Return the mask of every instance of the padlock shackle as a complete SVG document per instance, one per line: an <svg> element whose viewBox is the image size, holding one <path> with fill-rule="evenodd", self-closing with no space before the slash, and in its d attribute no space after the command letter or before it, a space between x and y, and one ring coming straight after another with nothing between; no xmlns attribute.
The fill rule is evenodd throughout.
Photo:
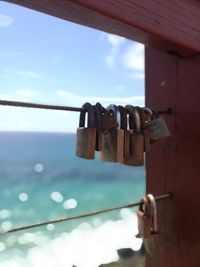
<svg viewBox="0 0 200 267"><path fill-rule="evenodd" d="M134 107L131 105L126 105L125 108L127 112L127 115L129 115L129 121L128 119L129 125L129 130L135 130L135 126L134 113Z"/></svg>
<svg viewBox="0 0 200 267"><path fill-rule="evenodd" d="M148 124L153 118L153 113L151 109L147 107L144 107L143 110L146 116L145 119L145 124L148 125Z"/></svg>
<svg viewBox="0 0 200 267"><path fill-rule="evenodd" d="M150 111L145 110L145 108L137 107L140 117L141 125L140 133L141 132L145 133L144 132L144 131L147 127L148 124L151 120Z"/></svg>
<svg viewBox="0 0 200 267"><path fill-rule="evenodd" d="M102 128L102 116L103 108L101 104L99 103L95 103L97 104L92 107L94 107L95 117L95 126L97 130L101 130Z"/></svg>
<svg viewBox="0 0 200 267"><path fill-rule="evenodd" d="M141 131L142 126L141 128L141 126L142 122L140 114L139 109L138 107L134 107L133 109L135 122L135 129L137 133L140 133Z"/></svg>
<svg viewBox="0 0 200 267"><path fill-rule="evenodd" d="M152 113L153 119L159 118L160 116L160 115L157 110L153 108L148 108L150 109Z"/></svg>
<svg viewBox="0 0 200 267"><path fill-rule="evenodd" d="M79 124L80 129L81 127L85 127L85 121L86 113L88 113L88 123L87 127L90 128L95 128L95 116L94 107L89 103L85 103L82 107L82 108L80 113Z"/></svg>
<svg viewBox="0 0 200 267"><path fill-rule="evenodd" d="M150 202L151 208L152 225L152 234L154 234L158 233L158 229L157 216L157 208L156 201L153 195L151 194L147 194L149 195L146 195L147 200Z"/></svg>
<svg viewBox="0 0 200 267"><path fill-rule="evenodd" d="M147 205L148 201L146 197L143 197L140 201L139 208L137 208L141 211L145 212L145 208L143 208Z"/></svg>
<svg viewBox="0 0 200 267"><path fill-rule="evenodd" d="M121 119L120 124L120 129L127 130L127 113L126 109L122 106L120 105L119 104L118 109L120 113L120 121Z"/></svg>
<svg viewBox="0 0 200 267"><path fill-rule="evenodd" d="M119 110L117 106L113 104L110 104L107 108L107 110L111 112L116 122L118 130L119 128L120 130L121 124L121 115Z"/></svg>

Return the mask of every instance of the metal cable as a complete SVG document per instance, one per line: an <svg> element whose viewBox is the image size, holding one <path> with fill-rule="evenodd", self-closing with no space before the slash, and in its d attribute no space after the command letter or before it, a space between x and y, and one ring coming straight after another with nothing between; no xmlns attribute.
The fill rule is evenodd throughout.
<svg viewBox="0 0 200 267"><path fill-rule="evenodd" d="M130 208L138 206L142 203L143 203L142 199L141 201L124 205L119 206L102 210L85 213L82 214L69 217L65 217L47 221L42 222L28 225L19 227L16 227L4 232L1 232L0 235L4 235L6 234L20 231L35 228L41 226L47 225L51 223L52 224L54 224L72 220L79 219L83 218L97 215L101 214L118 210L125 208ZM173 197L171 193L167 193L156 197L155 198L156 202L157 201Z"/></svg>
<svg viewBox="0 0 200 267"><path fill-rule="evenodd" d="M33 103L17 101L4 100L0 100L0 105L7 106L21 107L26 108L35 108L39 109L56 110L71 111L78 112L79 112L83 109L76 107L65 106L51 105L43 104ZM164 114L168 115L172 114L172 110L169 108L170 109L158 111L159 114Z"/></svg>

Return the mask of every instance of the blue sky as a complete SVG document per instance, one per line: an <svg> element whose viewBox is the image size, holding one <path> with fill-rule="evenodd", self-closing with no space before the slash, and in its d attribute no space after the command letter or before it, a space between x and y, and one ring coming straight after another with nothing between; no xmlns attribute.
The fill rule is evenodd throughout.
<svg viewBox="0 0 200 267"><path fill-rule="evenodd" d="M96 103L98 101L106 106L109 104L130 104L144 106L144 49L142 45L123 38L79 25L37 12L14 5L0 2L0 33L1 37L0 52L0 99L19 100L25 101L61 105L67 105L79 107L86 102ZM33 110L17 108L5 107L0 107L0 130L45 131L54 131L75 132L77 127L79 114L72 112Z"/></svg>

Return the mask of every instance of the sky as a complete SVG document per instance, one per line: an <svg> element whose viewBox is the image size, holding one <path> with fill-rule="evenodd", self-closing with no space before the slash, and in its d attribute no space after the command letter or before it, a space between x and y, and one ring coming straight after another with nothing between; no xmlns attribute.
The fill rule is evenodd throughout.
<svg viewBox="0 0 200 267"><path fill-rule="evenodd" d="M140 44L121 37L76 24L28 9L11 4L0 2L0 34L1 38L0 47L0 99L11 100L80 107L86 102L94 104L98 101L105 106L112 104L119 104L124 105L128 104L144 106L144 47ZM75 112L53 111L17 108L0 106L0 131L33 131L56 132L75 132L78 126L79 114Z"/></svg>

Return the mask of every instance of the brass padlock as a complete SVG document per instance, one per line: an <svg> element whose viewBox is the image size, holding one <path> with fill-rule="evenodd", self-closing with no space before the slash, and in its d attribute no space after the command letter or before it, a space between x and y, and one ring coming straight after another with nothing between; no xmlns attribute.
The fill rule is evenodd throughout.
<svg viewBox="0 0 200 267"><path fill-rule="evenodd" d="M102 118L103 108L100 103L96 103L95 107L94 105L95 115L95 119L96 135L96 139L95 150L97 151L101 151L102 149L102 133L103 135L102 128Z"/></svg>
<svg viewBox="0 0 200 267"><path fill-rule="evenodd" d="M141 198L141 204L140 202L139 208L137 212L138 222L138 228L139 234L135 237L144 238L150 238L151 234L151 229L152 223L151 212L148 207L149 203L148 204L148 200L145 196L142 200Z"/></svg>
<svg viewBox="0 0 200 267"><path fill-rule="evenodd" d="M144 163L144 139L141 126L141 120L140 115L137 108L130 105L126 105L126 109L129 115L129 136L128 138L128 133L125 143L126 150L127 150L129 144L129 156L127 152L126 154L124 163L128 165L135 166L142 166Z"/></svg>
<svg viewBox="0 0 200 267"><path fill-rule="evenodd" d="M80 114L79 125L79 129L78 127L77 131L76 154L77 156L85 159L94 159L95 155L96 132L95 123L95 118L94 107L89 103L85 103L82 107ZM86 128L85 126L85 122L86 112L88 115L88 123Z"/></svg>
<svg viewBox="0 0 200 267"><path fill-rule="evenodd" d="M108 130L104 131L102 138L102 150L100 154L99 155L101 160L113 162L123 163L124 161L124 152L123 154L124 148L124 132L123 130L119 128L120 126L120 113L118 107L114 105L109 105L107 109L108 111L112 113L116 123L118 125L118 128L112 128Z"/></svg>
<svg viewBox="0 0 200 267"><path fill-rule="evenodd" d="M159 116L158 112L153 109L152 109L154 117L152 121L150 122L149 122L148 126L149 130L150 140L152 143L160 140L161 139L165 138L170 136L170 133L168 128L163 118Z"/></svg>

